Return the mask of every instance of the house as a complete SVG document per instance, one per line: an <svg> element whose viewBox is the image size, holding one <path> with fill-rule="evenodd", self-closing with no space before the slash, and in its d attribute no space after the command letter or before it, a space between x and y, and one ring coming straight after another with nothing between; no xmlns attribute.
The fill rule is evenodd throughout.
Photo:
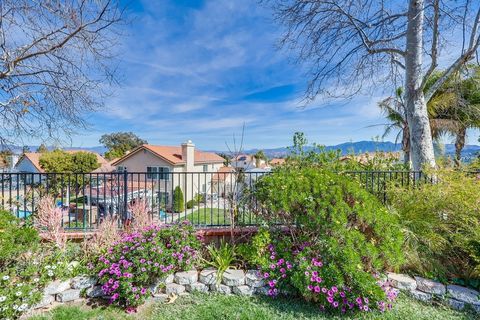
<svg viewBox="0 0 480 320"><path fill-rule="evenodd" d="M196 194L212 194L211 181L213 177L223 165L225 159L214 153L201 151L196 149L192 141L189 140L179 146L162 146L145 144L136 148L123 157L112 163L121 172L126 171L131 179L154 182L154 189L159 199L166 199L169 204L175 187L180 186L182 190L186 201L191 200Z"/></svg>
<svg viewBox="0 0 480 320"><path fill-rule="evenodd" d="M286 160L287 159L281 158L274 158L270 160L269 163L272 167L280 166L284 164L285 164Z"/></svg>
<svg viewBox="0 0 480 320"><path fill-rule="evenodd" d="M347 161L354 160L364 165L376 160L385 161L390 161L394 163L400 163L403 158L403 152L388 152L378 151L376 152L369 152L353 155L348 155L340 157L340 161Z"/></svg>
<svg viewBox="0 0 480 320"><path fill-rule="evenodd" d="M263 159L259 159L257 162L257 160L253 155L241 154L231 159L232 166L236 168L239 168L244 170L248 170L256 168L263 168L267 167L267 162Z"/></svg>
<svg viewBox="0 0 480 320"><path fill-rule="evenodd" d="M40 165L40 159L43 153L35 152L29 152L23 154L15 165L15 169L20 173L26 173L25 178L26 183L30 183L33 182L37 183L41 181L41 173L45 173L45 171ZM108 161L97 153L89 151L83 150L66 150L65 152L72 154L78 152L85 152L95 154L97 161L100 165L99 169L104 167L108 165ZM33 175L27 175L31 173Z"/></svg>
<svg viewBox="0 0 480 320"><path fill-rule="evenodd" d="M235 168L223 166L218 170L216 174L214 174L211 181L212 187L212 192L215 193L221 197L224 197L233 191L235 187L235 183L237 178L235 172L236 172Z"/></svg>

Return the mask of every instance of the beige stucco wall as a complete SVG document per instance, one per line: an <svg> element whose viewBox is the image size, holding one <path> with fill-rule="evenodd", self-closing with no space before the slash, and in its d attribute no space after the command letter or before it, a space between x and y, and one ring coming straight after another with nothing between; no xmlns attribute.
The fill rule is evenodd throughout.
<svg viewBox="0 0 480 320"><path fill-rule="evenodd" d="M203 173L203 164L195 164L193 167L193 173L181 174L186 172L186 165L176 165L174 166L158 157L149 151L147 150L141 150L121 162L116 164L117 166L123 166L127 168L127 172L146 172L148 166L155 166L168 167L170 171L175 174L170 175L170 181L166 184L162 179L160 182L160 186L155 188L166 189L170 197L173 189L177 186L180 186L187 201L191 200L195 195L205 193L210 194L216 190L213 190L211 185L212 175L218 171L223 165L223 163L207 164L207 173ZM146 175L144 174L139 176L135 175L132 177L141 181L145 181Z"/></svg>

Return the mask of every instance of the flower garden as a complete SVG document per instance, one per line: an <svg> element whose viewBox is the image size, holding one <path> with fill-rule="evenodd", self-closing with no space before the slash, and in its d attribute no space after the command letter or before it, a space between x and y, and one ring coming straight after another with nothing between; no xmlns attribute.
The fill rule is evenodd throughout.
<svg viewBox="0 0 480 320"><path fill-rule="evenodd" d="M480 257L480 198L477 177L448 170L435 172L436 182L410 188L392 183L389 187L389 202L385 205L354 180L327 165L320 166L310 159L308 164L298 161L281 167L256 182L254 194L260 226L239 236L234 233L210 243L187 221L169 225L152 225L141 201L136 201L132 223L124 230L118 230L116 221L106 218L94 234L80 242L69 241L59 230L58 213L50 197L44 197L33 220L21 221L5 211L0 212L0 319L33 318L73 319L77 315L82 319L96 316L117 318L132 317L159 319L171 312L172 317L192 319L192 314L200 314L184 301L190 301L201 308L218 303L218 309L211 314L220 314L225 309L224 318L238 319L238 312L251 312L242 318L257 318L292 317L291 313L279 307L279 301L288 301L296 306L292 312L302 312L298 308L308 310L308 319L327 319L331 317L394 319L405 318L404 308L414 308L416 317L427 319L429 315L440 318L475 319L480 312L479 285ZM87 311L86 303L110 307ZM252 307L250 311L242 310L244 304ZM277 306L280 311L272 311L269 306ZM165 314L151 310L167 310ZM238 304L234 311L231 304Z"/></svg>

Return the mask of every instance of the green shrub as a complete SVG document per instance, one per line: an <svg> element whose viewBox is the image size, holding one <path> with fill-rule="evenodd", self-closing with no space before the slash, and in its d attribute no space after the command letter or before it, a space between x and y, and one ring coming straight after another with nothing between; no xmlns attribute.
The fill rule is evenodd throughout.
<svg viewBox="0 0 480 320"><path fill-rule="evenodd" d="M236 247L222 240L219 247L217 247L213 244L207 245L208 256L209 254L208 260L205 260L207 264L217 269L217 283L221 282L224 272L232 266L236 259Z"/></svg>
<svg viewBox="0 0 480 320"><path fill-rule="evenodd" d="M397 211L406 237L404 247L407 259L406 270L412 273L443 280L461 278L474 280L480 277L480 180L473 175L451 170L443 170L429 174L435 177L436 183L425 183L414 188L391 186L389 192L392 207Z"/></svg>
<svg viewBox="0 0 480 320"><path fill-rule="evenodd" d="M255 195L259 205L258 210L265 221L272 227L279 223L287 227L290 237L283 233L277 234L277 243L276 252L292 251L293 256L284 259L290 259L290 263L297 266L296 273L292 277L291 284L306 297L305 286L305 273L300 262L314 259L329 262L325 268L327 283L333 283L338 288L346 287L355 295L368 298L373 304L386 300L385 293L377 283L374 274L387 268L397 268L404 261L401 249L403 239L396 216L391 214L376 198L354 182L339 174L317 168L309 167L292 169L287 166L277 170L272 174L261 178L256 185ZM304 255L302 259L298 260L300 253Z"/></svg>
<svg viewBox="0 0 480 320"><path fill-rule="evenodd" d="M39 243L39 239L38 232L32 227L25 224L19 219L7 211L1 210L0 213L0 268L6 267L16 260L21 255L28 251L35 250Z"/></svg>
<svg viewBox="0 0 480 320"><path fill-rule="evenodd" d="M196 205L197 205L196 201L194 200L189 200L188 202L187 200L186 207L187 209L191 209Z"/></svg>
<svg viewBox="0 0 480 320"><path fill-rule="evenodd" d="M184 210L184 198L182 190L179 185L174 189L173 200L173 208L174 212L183 212Z"/></svg>
<svg viewBox="0 0 480 320"><path fill-rule="evenodd" d="M77 263L71 261L78 256L78 250L72 245L68 245L64 251L48 244L40 245L40 241L37 231L33 228L25 224L10 213L5 211L0 211L0 319L15 319L19 317L32 306L40 301L42 297L42 287L49 282L59 278L66 278L77 274Z"/></svg>

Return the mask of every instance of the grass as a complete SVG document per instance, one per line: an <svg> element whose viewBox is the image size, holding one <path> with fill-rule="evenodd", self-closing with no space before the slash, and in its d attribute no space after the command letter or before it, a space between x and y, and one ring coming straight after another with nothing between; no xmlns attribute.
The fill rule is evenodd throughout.
<svg viewBox="0 0 480 320"><path fill-rule="evenodd" d="M228 225L230 220L228 211L223 209L215 208L200 208L198 209L187 209L187 217L181 217L181 220L189 220L192 224L199 225Z"/></svg>
<svg viewBox="0 0 480 320"><path fill-rule="evenodd" d="M188 209L186 217L181 215L180 220L189 220L192 224L197 225L230 225L229 211L224 209L216 208L201 208L197 209ZM248 211L240 212L238 224L245 224L247 225L252 223L255 221L253 215L250 215Z"/></svg>
<svg viewBox="0 0 480 320"><path fill-rule="evenodd" d="M230 295L196 294L178 298L173 304L153 303L142 307L137 314L127 315L121 310L111 307L93 309L84 305L78 306L59 306L46 314L30 318L30 320L79 320L96 319L100 320L121 319L143 319L147 320L178 319L192 320L196 319L209 320L223 319L228 320L240 319L263 320L271 320L275 319L290 320L309 319L314 320L337 319L363 319L367 320L380 319L390 320L399 319L403 320L407 319L424 320L476 319L474 315L466 313L453 311L442 306L436 306L426 305L403 296L399 298L392 311L383 314L375 312L360 314L354 314L346 317L330 316L319 311L318 307L304 301L290 298L244 297Z"/></svg>

